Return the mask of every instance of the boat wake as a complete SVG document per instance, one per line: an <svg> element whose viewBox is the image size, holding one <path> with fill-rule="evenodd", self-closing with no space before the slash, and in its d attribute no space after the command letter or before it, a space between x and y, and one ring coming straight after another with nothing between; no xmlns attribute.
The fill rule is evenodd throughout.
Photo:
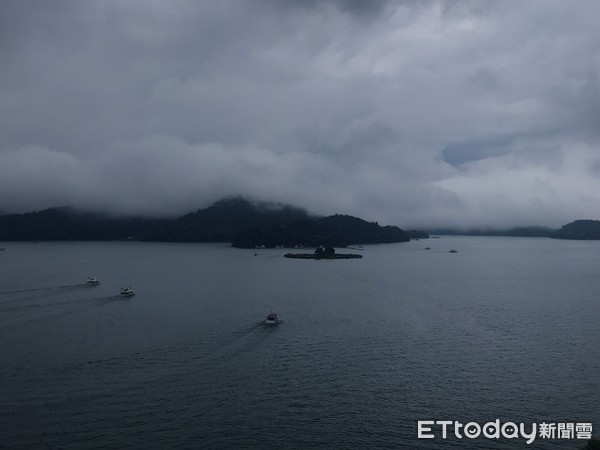
<svg viewBox="0 0 600 450"><path fill-rule="evenodd" d="M88 289L85 285L81 284L79 285L70 285L51 288L45 288L17 291L5 295L2 301L0 301L0 305L4 305L14 303L25 302L45 298L53 297L82 289ZM27 295L32 294L34 295Z"/></svg>
<svg viewBox="0 0 600 450"><path fill-rule="evenodd" d="M37 309L44 309L59 306L69 305L97 301L118 299L119 297L112 296L110 297L101 297L78 299L69 300L57 302L42 302L31 304L27 304L21 305L5 308L0 308L0 313L15 312Z"/></svg>
<svg viewBox="0 0 600 450"><path fill-rule="evenodd" d="M27 289L8 291L0 291L0 295L8 295L24 293L35 292L46 291L59 290L71 288L85 287L87 285L84 283L82 284L78 284L66 285L46 287Z"/></svg>
<svg viewBox="0 0 600 450"><path fill-rule="evenodd" d="M274 326L265 324L264 320L243 329L235 333L233 338L227 341L215 351L212 356L224 361L229 361L243 355L257 351L262 348L265 343L270 339L279 328Z"/></svg>

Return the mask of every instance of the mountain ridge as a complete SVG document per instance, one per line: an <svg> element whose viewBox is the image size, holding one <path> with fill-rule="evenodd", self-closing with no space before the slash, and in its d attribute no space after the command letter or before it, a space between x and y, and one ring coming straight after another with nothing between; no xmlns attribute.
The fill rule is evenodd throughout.
<svg viewBox="0 0 600 450"><path fill-rule="evenodd" d="M431 234L483 236L544 237L560 239L591 240L600 239L600 221L590 219L573 221L558 229L536 226L517 227L505 229L477 228L462 230L446 228L432 228L426 231L406 230L391 225L381 226L376 222L369 222L359 218L343 214L324 216L309 213L304 209L283 203L261 202L238 196L222 199L207 207L174 218L160 218L140 216L116 216L105 213L81 210L66 206L57 207L20 214L10 214L0 215L0 241L49 240L131 240L175 242L229 242L236 247L318 246L325 245L341 247L354 244L405 242L413 238L427 238Z"/></svg>
<svg viewBox="0 0 600 450"><path fill-rule="evenodd" d="M53 208L27 213L0 216L0 241L17 240L128 240L178 242L230 242L234 247L251 248L258 246L272 247L281 246L317 246L321 245L344 246L351 244L406 242L412 236L396 226L381 226L375 222L368 222L356 217L338 214L325 217L310 214L301 208L281 203L257 202L241 197L231 197L219 201L204 209L200 209L175 218L117 217L101 213L77 210L67 206Z"/></svg>

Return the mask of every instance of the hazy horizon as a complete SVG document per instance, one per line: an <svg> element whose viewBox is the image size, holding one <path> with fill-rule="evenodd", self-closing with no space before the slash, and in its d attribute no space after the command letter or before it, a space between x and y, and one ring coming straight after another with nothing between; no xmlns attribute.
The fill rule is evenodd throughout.
<svg viewBox="0 0 600 450"><path fill-rule="evenodd" d="M340 214L345 215L346 213L338 211L332 211L319 214L309 209L303 208L292 204L253 199L242 195L235 195L220 199L204 208L193 208L180 214L171 214L147 213L131 214L115 212L108 210L101 210L93 208L89 209L84 207L74 207L70 205L64 205L28 211L21 213L10 213L6 214L0 211L0 217L12 214L19 214L38 213L50 209L71 209L77 212L96 214L100 216L111 217L116 219L123 218L166 219L175 219L190 213L194 213L208 208L222 201L235 200L241 199L249 202L255 205L260 209L271 208L279 209L287 207L304 211L308 216L316 218ZM405 226L400 223L383 223L376 219L370 220L363 217L358 218L377 223L382 226L393 225L405 230L412 229L419 229L435 233L439 233L443 231L456 232L500 232L512 229L521 228L546 228L550 230L556 230L567 223L561 224L561 226L553 227L542 224L522 224L506 227L495 226L494 224L482 226L474 226L467 224L460 226L430 226L426 224L414 226ZM583 217L571 219L568 223L579 220L598 220Z"/></svg>
<svg viewBox="0 0 600 450"><path fill-rule="evenodd" d="M339 0L317 1L199 1L56 2L7 0L0 3L0 99L0 213L21 213L64 205L117 214L172 216L207 207L225 197L243 195L257 200L287 203L317 214L343 213L405 228L505 228L519 226L559 227L576 219L600 219L600 29L597 25L600 3L592 1L477 2L468 0L407 2Z"/></svg>

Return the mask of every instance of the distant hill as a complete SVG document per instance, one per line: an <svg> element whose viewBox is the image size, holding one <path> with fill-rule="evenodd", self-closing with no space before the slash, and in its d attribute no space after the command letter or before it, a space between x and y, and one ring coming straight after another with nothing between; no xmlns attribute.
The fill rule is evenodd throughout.
<svg viewBox="0 0 600 450"><path fill-rule="evenodd" d="M289 221L285 223L281 222L265 227L252 226L236 235L232 242L233 247L251 248L264 245L268 247L282 245L287 247L302 246L316 247L321 245L325 246L342 247L352 244L360 244L406 242L410 240L409 235L399 228L394 226L381 226L376 223L368 222L356 217L338 214L326 217L308 217Z"/></svg>
<svg viewBox="0 0 600 450"><path fill-rule="evenodd" d="M411 229L412 230L407 230L406 232L411 239L425 239L429 238L429 234L427 232L419 230L415 230Z"/></svg>
<svg viewBox="0 0 600 450"><path fill-rule="evenodd" d="M277 226L285 226L295 221L308 220L310 217L306 211L289 205L274 203L259 203L236 197L219 201L205 209L190 213L175 219L171 220L162 227L156 229L151 233L143 233L140 237L144 240L194 242L231 242L240 234L255 227L262 231Z"/></svg>
<svg viewBox="0 0 600 450"><path fill-rule="evenodd" d="M600 221L596 220L576 220L563 226L558 230L550 228L536 226L518 227L507 229L478 229L474 228L465 230L445 228L429 229L428 232L433 235L455 235L478 236L498 236L521 237L547 237L561 239L588 240L595 240L600 239Z"/></svg>
<svg viewBox="0 0 600 450"><path fill-rule="evenodd" d="M124 240L136 235L143 235L161 227L165 222L164 220L143 218L116 218L101 214L79 211L69 207L57 207L41 211L22 214L15 214L0 216L0 241L47 240Z"/></svg>
<svg viewBox="0 0 600 450"><path fill-rule="evenodd" d="M444 228L432 229L428 230L429 233L435 235L454 235L477 236L496 236L519 237L550 237L556 230L551 228L536 226L529 226L525 227L518 227L506 229L493 229L487 228L479 229L475 228L463 230L459 229Z"/></svg>
<svg viewBox="0 0 600 450"><path fill-rule="evenodd" d="M311 216L304 210L288 205L272 203L259 203L240 198L230 198L218 202L207 208L172 219L161 219L138 217L123 218L88 212L78 211L68 207L54 208L32 213L0 216L0 241L21 240L120 240L131 239L147 241L186 242L230 242L234 246L244 248L286 246L316 246L320 245L341 246L352 244L403 242L410 240L410 236L396 226L383 226L351 216L337 215L326 217Z"/></svg>
<svg viewBox="0 0 600 450"><path fill-rule="evenodd" d="M551 237L559 239L591 240L596 240L600 239L600 221L596 220L577 220L563 226L558 230L552 233Z"/></svg>

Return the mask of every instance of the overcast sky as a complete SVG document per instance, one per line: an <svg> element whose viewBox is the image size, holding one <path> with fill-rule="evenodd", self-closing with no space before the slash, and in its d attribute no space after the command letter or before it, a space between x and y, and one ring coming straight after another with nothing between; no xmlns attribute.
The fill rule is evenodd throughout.
<svg viewBox="0 0 600 450"><path fill-rule="evenodd" d="M0 212L20 212L65 205L124 213L177 214L204 207L227 195L243 194L262 200L287 202L320 214L345 213L400 226L463 226L560 225L578 218L600 219L600 4L597 0L465 1L288 0L186 1L66 1L0 0Z"/></svg>

